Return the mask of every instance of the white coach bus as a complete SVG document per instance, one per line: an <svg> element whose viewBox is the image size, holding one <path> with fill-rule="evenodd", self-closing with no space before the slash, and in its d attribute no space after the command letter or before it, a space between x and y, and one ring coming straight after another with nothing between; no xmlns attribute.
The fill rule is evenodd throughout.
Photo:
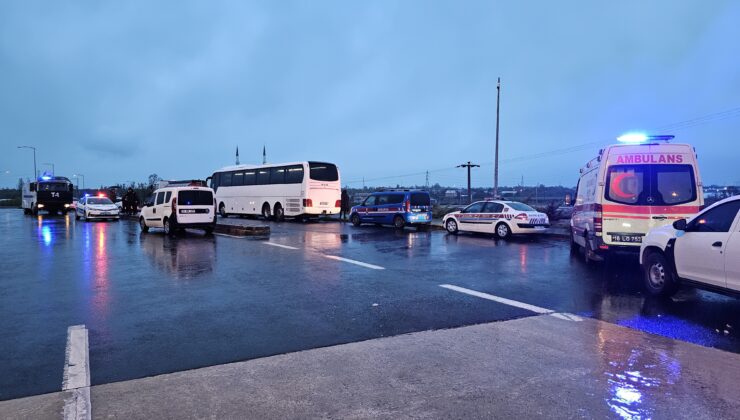
<svg viewBox="0 0 740 420"><path fill-rule="evenodd" d="M217 208L222 218L231 215L261 215L267 219L274 218L281 221L285 216L299 218L335 214L339 213L341 204L341 187L338 169L336 165L329 163L307 161L289 163L258 165L239 165L224 167L214 172L210 179L210 186L216 193Z"/></svg>

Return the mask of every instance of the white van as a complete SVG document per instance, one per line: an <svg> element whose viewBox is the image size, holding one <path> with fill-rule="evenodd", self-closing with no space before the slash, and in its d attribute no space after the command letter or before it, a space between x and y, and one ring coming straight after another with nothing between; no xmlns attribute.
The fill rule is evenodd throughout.
<svg viewBox="0 0 740 420"><path fill-rule="evenodd" d="M703 204L702 186L697 163L697 156L693 147L687 144L674 144L669 142L674 136L649 136L633 134L620 137L621 144L611 145L601 150L598 156L581 168L573 215L571 219L571 245L573 249L583 247L586 260L603 260L606 254L613 251L639 251L643 237L651 228L669 224L678 219L688 218L698 212Z"/></svg>
<svg viewBox="0 0 740 420"><path fill-rule="evenodd" d="M207 235L214 231L216 223L216 203L213 190L205 186L204 181L171 181L163 188L156 189L140 211L139 222L142 231L146 232L151 228L163 228L166 234L172 235L186 228L204 229Z"/></svg>

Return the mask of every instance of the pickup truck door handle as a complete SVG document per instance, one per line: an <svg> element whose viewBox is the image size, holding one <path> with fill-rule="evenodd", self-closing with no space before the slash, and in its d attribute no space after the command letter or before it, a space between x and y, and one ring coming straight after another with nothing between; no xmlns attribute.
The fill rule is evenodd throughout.
<svg viewBox="0 0 740 420"><path fill-rule="evenodd" d="M721 241L717 241L712 244L712 247L720 247L722 246L722 242Z"/></svg>
<svg viewBox="0 0 740 420"><path fill-rule="evenodd" d="M652 219L659 220L664 220L668 218L665 216L653 216Z"/></svg>

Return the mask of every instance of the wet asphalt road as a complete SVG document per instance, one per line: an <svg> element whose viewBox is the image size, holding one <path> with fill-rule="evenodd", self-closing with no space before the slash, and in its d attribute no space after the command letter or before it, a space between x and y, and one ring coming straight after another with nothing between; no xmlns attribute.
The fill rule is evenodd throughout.
<svg viewBox="0 0 740 420"><path fill-rule="evenodd" d="M624 258L608 266L589 267L570 253L566 241L552 238L525 238L504 242L483 236L452 236L440 231L416 232L366 226L358 228L338 223L272 223L270 240L204 236L193 232L171 239L158 232L142 234L134 221L85 223L64 216L24 216L19 209L0 210L0 350L0 400L56 391L61 388L67 327L84 323L90 331L91 380L94 385L301 350L425 330L446 328L535 315L530 311L444 289L439 284L450 284L558 311L574 313L657 334L740 353L740 300L688 288L669 300L647 298L642 293L636 259ZM376 269L330 258L341 257L384 268Z"/></svg>

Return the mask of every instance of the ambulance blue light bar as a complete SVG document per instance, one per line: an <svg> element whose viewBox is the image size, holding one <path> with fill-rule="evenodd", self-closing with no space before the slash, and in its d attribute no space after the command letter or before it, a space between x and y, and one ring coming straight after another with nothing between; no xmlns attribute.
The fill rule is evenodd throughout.
<svg viewBox="0 0 740 420"><path fill-rule="evenodd" d="M640 144L645 143L651 141L668 141L672 140L676 136L670 135L648 135L644 133L627 133L623 135L618 137L617 140L622 143L633 144Z"/></svg>

